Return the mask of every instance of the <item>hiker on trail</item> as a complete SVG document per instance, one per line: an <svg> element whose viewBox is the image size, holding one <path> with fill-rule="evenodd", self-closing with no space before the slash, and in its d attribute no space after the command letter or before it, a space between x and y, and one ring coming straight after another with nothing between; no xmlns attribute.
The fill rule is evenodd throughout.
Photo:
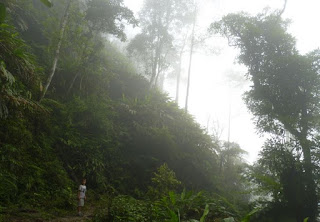
<svg viewBox="0 0 320 222"><path fill-rule="evenodd" d="M79 187L78 192L78 215L81 216L83 215L81 211L81 209L84 205L84 200L86 200L86 181L85 177L82 181L82 183Z"/></svg>

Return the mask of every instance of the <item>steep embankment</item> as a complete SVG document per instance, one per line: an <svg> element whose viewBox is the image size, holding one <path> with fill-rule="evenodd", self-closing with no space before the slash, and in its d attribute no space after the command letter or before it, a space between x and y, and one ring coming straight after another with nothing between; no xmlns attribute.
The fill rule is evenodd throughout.
<svg viewBox="0 0 320 222"><path fill-rule="evenodd" d="M90 26L78 3L73 3L68 24L65 31L57 68L45 98L38 102L43 89L41 82L45 81L51 67L56 47L59 30L59 15L32 0L8 4L10 8L7 21L0 24L0 80L2 93L0 97L0 159L0 202L1 218L14 218L16 214L21 215L21 209L30 209L35 212L42 212L37 219L62 215L75 211L78 181L83 177L87 178L89 190L96 192L94 200L106 200L105 204L98 208L97 218L143 218L139 221L148 221L150 216L157 217L158 221L177 216L182 209L181 217L200 218L208 202L215 199L221 201L229 210L224 211L217 202L210 212L220 212L222 216L239 214L237 209L232 209L235 203L240 201L237 195L242 188L233 186L235 181L223 181L222 167L218 167L220 159L218 152L220 148L218 140L214 142L194 120L191 116L182 110L164 94L149 86L148 82L144 77L137 75L130 61L122 54L96 30L88 33ZM182 192L183 187L197 191L203 189L209 192L224 193L232 203L223 198L213 198L209 195L203 196L199 194ZM228 183L234 187L232 193L225 192L224 186ZM31 26L22 30L19 22L18 18ZM187 206L194 203L197 210L191 210ZM57 2L56 11L65 5ZM112 213L106 214L105 209L111 209ZM240 181L240 172L234 180ZM192 198L201 198L196 203ZM120 208L125 204L129 205L124 209ZM130 195L123 197L118 194Z"/></svg>

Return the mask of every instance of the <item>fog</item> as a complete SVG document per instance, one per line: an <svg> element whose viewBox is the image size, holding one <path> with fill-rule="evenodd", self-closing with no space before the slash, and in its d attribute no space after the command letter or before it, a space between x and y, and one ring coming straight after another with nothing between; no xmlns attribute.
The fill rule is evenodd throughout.
<svg viewBox="0 0 320 222"><path fill-rule="evenodd" d="M0 0L0 7L0 178L0 221L170 221L175 222L188 221L320 222L319 206L320 166L320 34L318 27L320 2L314 0L163 0Z"/></svg>
<svg viewBox="0 0 320 222"><path fill-rule="evenodd" d="M257 159L259 151L266 138L262 134L258 134L252 119L253 117L249 112L242 98L243 93L250 87L250 82L245 80L246 67L238 65L236 61L238 53L236 49L229 46L227 40L219 36L214 35L205 43L216 52L210 54L203 48L198 49L194 54L192 65L189 105L189 113L193 115L198 122L211 134L218 129L220 133L220 139L227 140L238 143L241 147L249 153L245 158L252 163ZM289 32L296 37L298 50L302 53L306 53L316 48L320 45L320 32L315 29L319 16L317 9L320 5L319 1L311 0L304 2L295 0L287 2L283 17L290 20ZM197 17L196 30L202 33L206 33L209 26L212 22L217 21L229 13L240 12L244 12L255 15L266 10L273 11L282 9L284 5L284 1L274 0L246 0L242 1L232 0L199 0L198 2L200 12ZM188 51L184 55L182 75L182 85L180 89L179 105L182 109L185 105L187 72L188 70ZM176 82L174 78L166 79L164 89L174 100L176 93ZM139 11L143 5L143 0L126 0L123 2L139 16ZM128 27L127 34L132 37L138 32L139 27L134 29Z"/></svg>

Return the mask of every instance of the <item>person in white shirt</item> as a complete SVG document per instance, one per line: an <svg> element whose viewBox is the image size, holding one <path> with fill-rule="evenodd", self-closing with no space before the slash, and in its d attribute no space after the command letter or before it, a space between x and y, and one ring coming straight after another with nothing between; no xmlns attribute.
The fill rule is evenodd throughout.
<svg viewBox="0 0 320 222"><path fill-rule="evenodd" d="M86 181L85 177L82 181L82 183L79 187L78 192L78 215L81 216L83 215L81 211L81 210L84 205L84 200L86 200Z"/></svg>

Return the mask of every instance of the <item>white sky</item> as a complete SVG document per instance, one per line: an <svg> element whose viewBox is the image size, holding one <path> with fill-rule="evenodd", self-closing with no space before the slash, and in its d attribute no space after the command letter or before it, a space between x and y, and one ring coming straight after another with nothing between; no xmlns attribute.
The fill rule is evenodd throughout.
<svg viewBox="0 0 320 222"><path fill-rule="evenodd" d="M223 131L220 139L227 140L228 134L228 124L229 108L231 103L231 116L230 141L239 143L241 147L250 153L246 158L251 163L257 159L258 153L263 143L264 139L259 137L256 133L255 127L252 120L252 115L248 111L242 99L242 94L250 83L241 87L235 87L228 79L226 75L231 72L241 75L246 72L245 67L241 67L234 62L238 51L228 47L226 40L215 38L211 41L215 41L222 49L220 55L212 55L196 54L193 59L189 103L189 111L203 127L207 127L209 121L209 131L213 126L213 121L218 121ZM317 48L320 46L320 32L318 28L318 23L320 20L320 0L288 0L286 9L283 16L292 20L289 31L297 40L297 47L301 53L305 53ZM217 20L222 16L232 12L244 11L254 15L260 12L267 7L271 9L282 9L285 0L201 0L207 2L202 4L202 10L198 19L198 29L206 29L211 22ZM143 0L124 0L125 5L136 12L141 8ZM167 80L166 89L171 97L175 98L175 81ZM179 105L184 108L186 87L181 86ZM186 68L184 74L186 79L187 73Z"/></svg>

